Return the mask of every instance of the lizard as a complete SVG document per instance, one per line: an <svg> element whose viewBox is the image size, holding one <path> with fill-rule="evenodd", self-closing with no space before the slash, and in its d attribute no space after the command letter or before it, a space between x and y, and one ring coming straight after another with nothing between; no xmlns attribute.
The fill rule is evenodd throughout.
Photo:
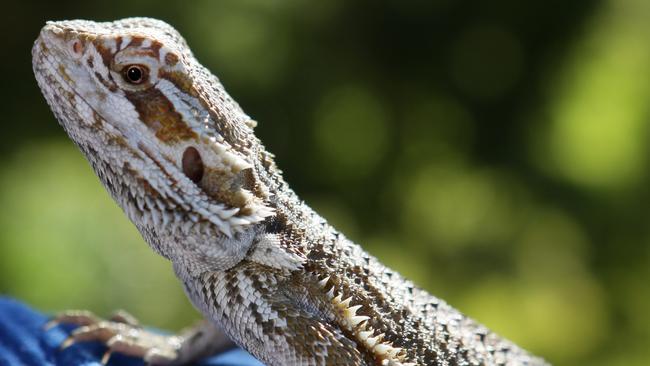
<svg viewBox="0 0 650 366"><path fill-rule="evenodd" d="M267 365L354 365L358 366L471 365L547 365L546 361L531 354L493 332L391 270L331 226L292 191L270 154L253 132L257 123L225 91L219 79L197 61L184 38L168 23L150 18L128 18L111 22L76 20L46 22L32 48L33 70L40 89L61 126L86 157L100 181L153 250L169 260L189 299L206 320L183 335L160 335L147 331L124 315L105 320L86 312L64 312L51 321L78 325L63 346L86 340L101 340L108 348L104 362L113 351L140 357L150 364L183 365L214 352L223 342L223 334Z"/></svg>

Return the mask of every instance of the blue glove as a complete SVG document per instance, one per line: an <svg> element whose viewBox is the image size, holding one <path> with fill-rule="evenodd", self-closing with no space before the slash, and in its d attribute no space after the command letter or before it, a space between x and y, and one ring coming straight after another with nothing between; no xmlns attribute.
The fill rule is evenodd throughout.
<svg viewBox="0 0 650 366"><path fill-rule="evenodd" d="M48 317L15 300L0 296L0 366L75 366L79 365L88 366L102 366L100 360L106 350L104 346L96 342L83 342L75 344L63 350L59 348L61 344L67 337L72 328L62 325L46 331L42 327L48 321ZM260 362L241 349L235 349L207 359L197 364L201 366L263 366ZM145 363L140 359L117 354L112 354L108 366L141 366Z"/></svg>

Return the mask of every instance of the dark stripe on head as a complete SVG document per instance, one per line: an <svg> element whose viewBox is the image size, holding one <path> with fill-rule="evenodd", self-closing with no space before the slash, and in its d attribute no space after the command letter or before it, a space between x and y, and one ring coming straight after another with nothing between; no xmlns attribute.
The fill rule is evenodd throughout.
<svg viewBox="0 0 650 366"><path fill-rule="evenodd" d="M125 95L133 104L139 115L141 120L154 132L157 138L164 142L172 142L189 139L197 137L196 133L190 129L179 113L175 109L173 105L164 94L154 87L142 91L134 92L125 91Z"/></svg>
<svg viewBox="0 0 650 366"><path fill-rule="evenodd" d="M166 79L176 86L179 90L195 98L198 98L198 94L193 86L192 80L187 74L177 71L167 71L162 68L160 68L158 72L158 77L162 79Z"/></svg>
<svg viewBox="0 0 650 366"><path fill-rule="evenodd" d="M160 49L162 48L162 44L158 41L153 40L151 45L150 48L151 50L154 54L156 59L158 59L160 54Z"/></svg>
<svg viewBox="0 0 650 366"><path fill-rule="evenodd" d="M106 67L110 69L110 67L113 57L113 52L109 49L105 47L104 46L101 41L96 41L94 42L93 42L95 47L97 51L102 57L103 62Z"/></svg>
<svg viewBox="0 0 650 366"><path fill-rule="evenodd" d="M134 36L129 43L125 48L132 47L136 47L140 46L143 42L144 41L144 37L138 36Z"/></svg>

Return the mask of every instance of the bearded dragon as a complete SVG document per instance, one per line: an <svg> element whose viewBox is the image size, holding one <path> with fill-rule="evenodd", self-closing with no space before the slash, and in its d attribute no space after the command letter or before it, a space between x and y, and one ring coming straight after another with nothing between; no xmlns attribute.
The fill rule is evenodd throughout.
<svg viewBox="0 0 650 366"><path fill-rule="evenodd" d="M183 37L167 23L149 18L132 18L103 23L82 20L47 22L32 48L34 74L45 98L64 130L87 158L101 182L154 251L171 261L189 299L207 320L186 334L167 336L148 332L125 316L104 320L85 312L66 312L52 321L80 325L63 345L86 340L105 341L109 351L138 356L153 364L180 365L209 354L224 343L221 333L268 365L383 365L402 366L425 365L545 365L543 361L497 335L388 268L345 237L299 199L284 180L272 157L253 132L256 124L225 91L220 81L196 60Z"/></svg>

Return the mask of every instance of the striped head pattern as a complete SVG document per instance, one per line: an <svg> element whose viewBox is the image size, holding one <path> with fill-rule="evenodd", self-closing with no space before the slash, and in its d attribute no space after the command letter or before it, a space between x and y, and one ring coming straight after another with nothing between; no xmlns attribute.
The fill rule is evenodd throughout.
<svg viewBox="0 0 650 366"><path fill-rule="evenodd" d="M161 21L145 18L130 18L108 23L99 23L81 20L50 22L43 28L32 50L34 71L40 87L61 125L85 154L103 183L134 222L143 222L152 227L175 227L183 223L192 223L206 231L213 231L229 238L272 215L274 210L269 207L269 189L265 175L274 169L271 158L253 134L254 123L227 94L216 77L196 61L185 41L174 28Z"/></svg>

